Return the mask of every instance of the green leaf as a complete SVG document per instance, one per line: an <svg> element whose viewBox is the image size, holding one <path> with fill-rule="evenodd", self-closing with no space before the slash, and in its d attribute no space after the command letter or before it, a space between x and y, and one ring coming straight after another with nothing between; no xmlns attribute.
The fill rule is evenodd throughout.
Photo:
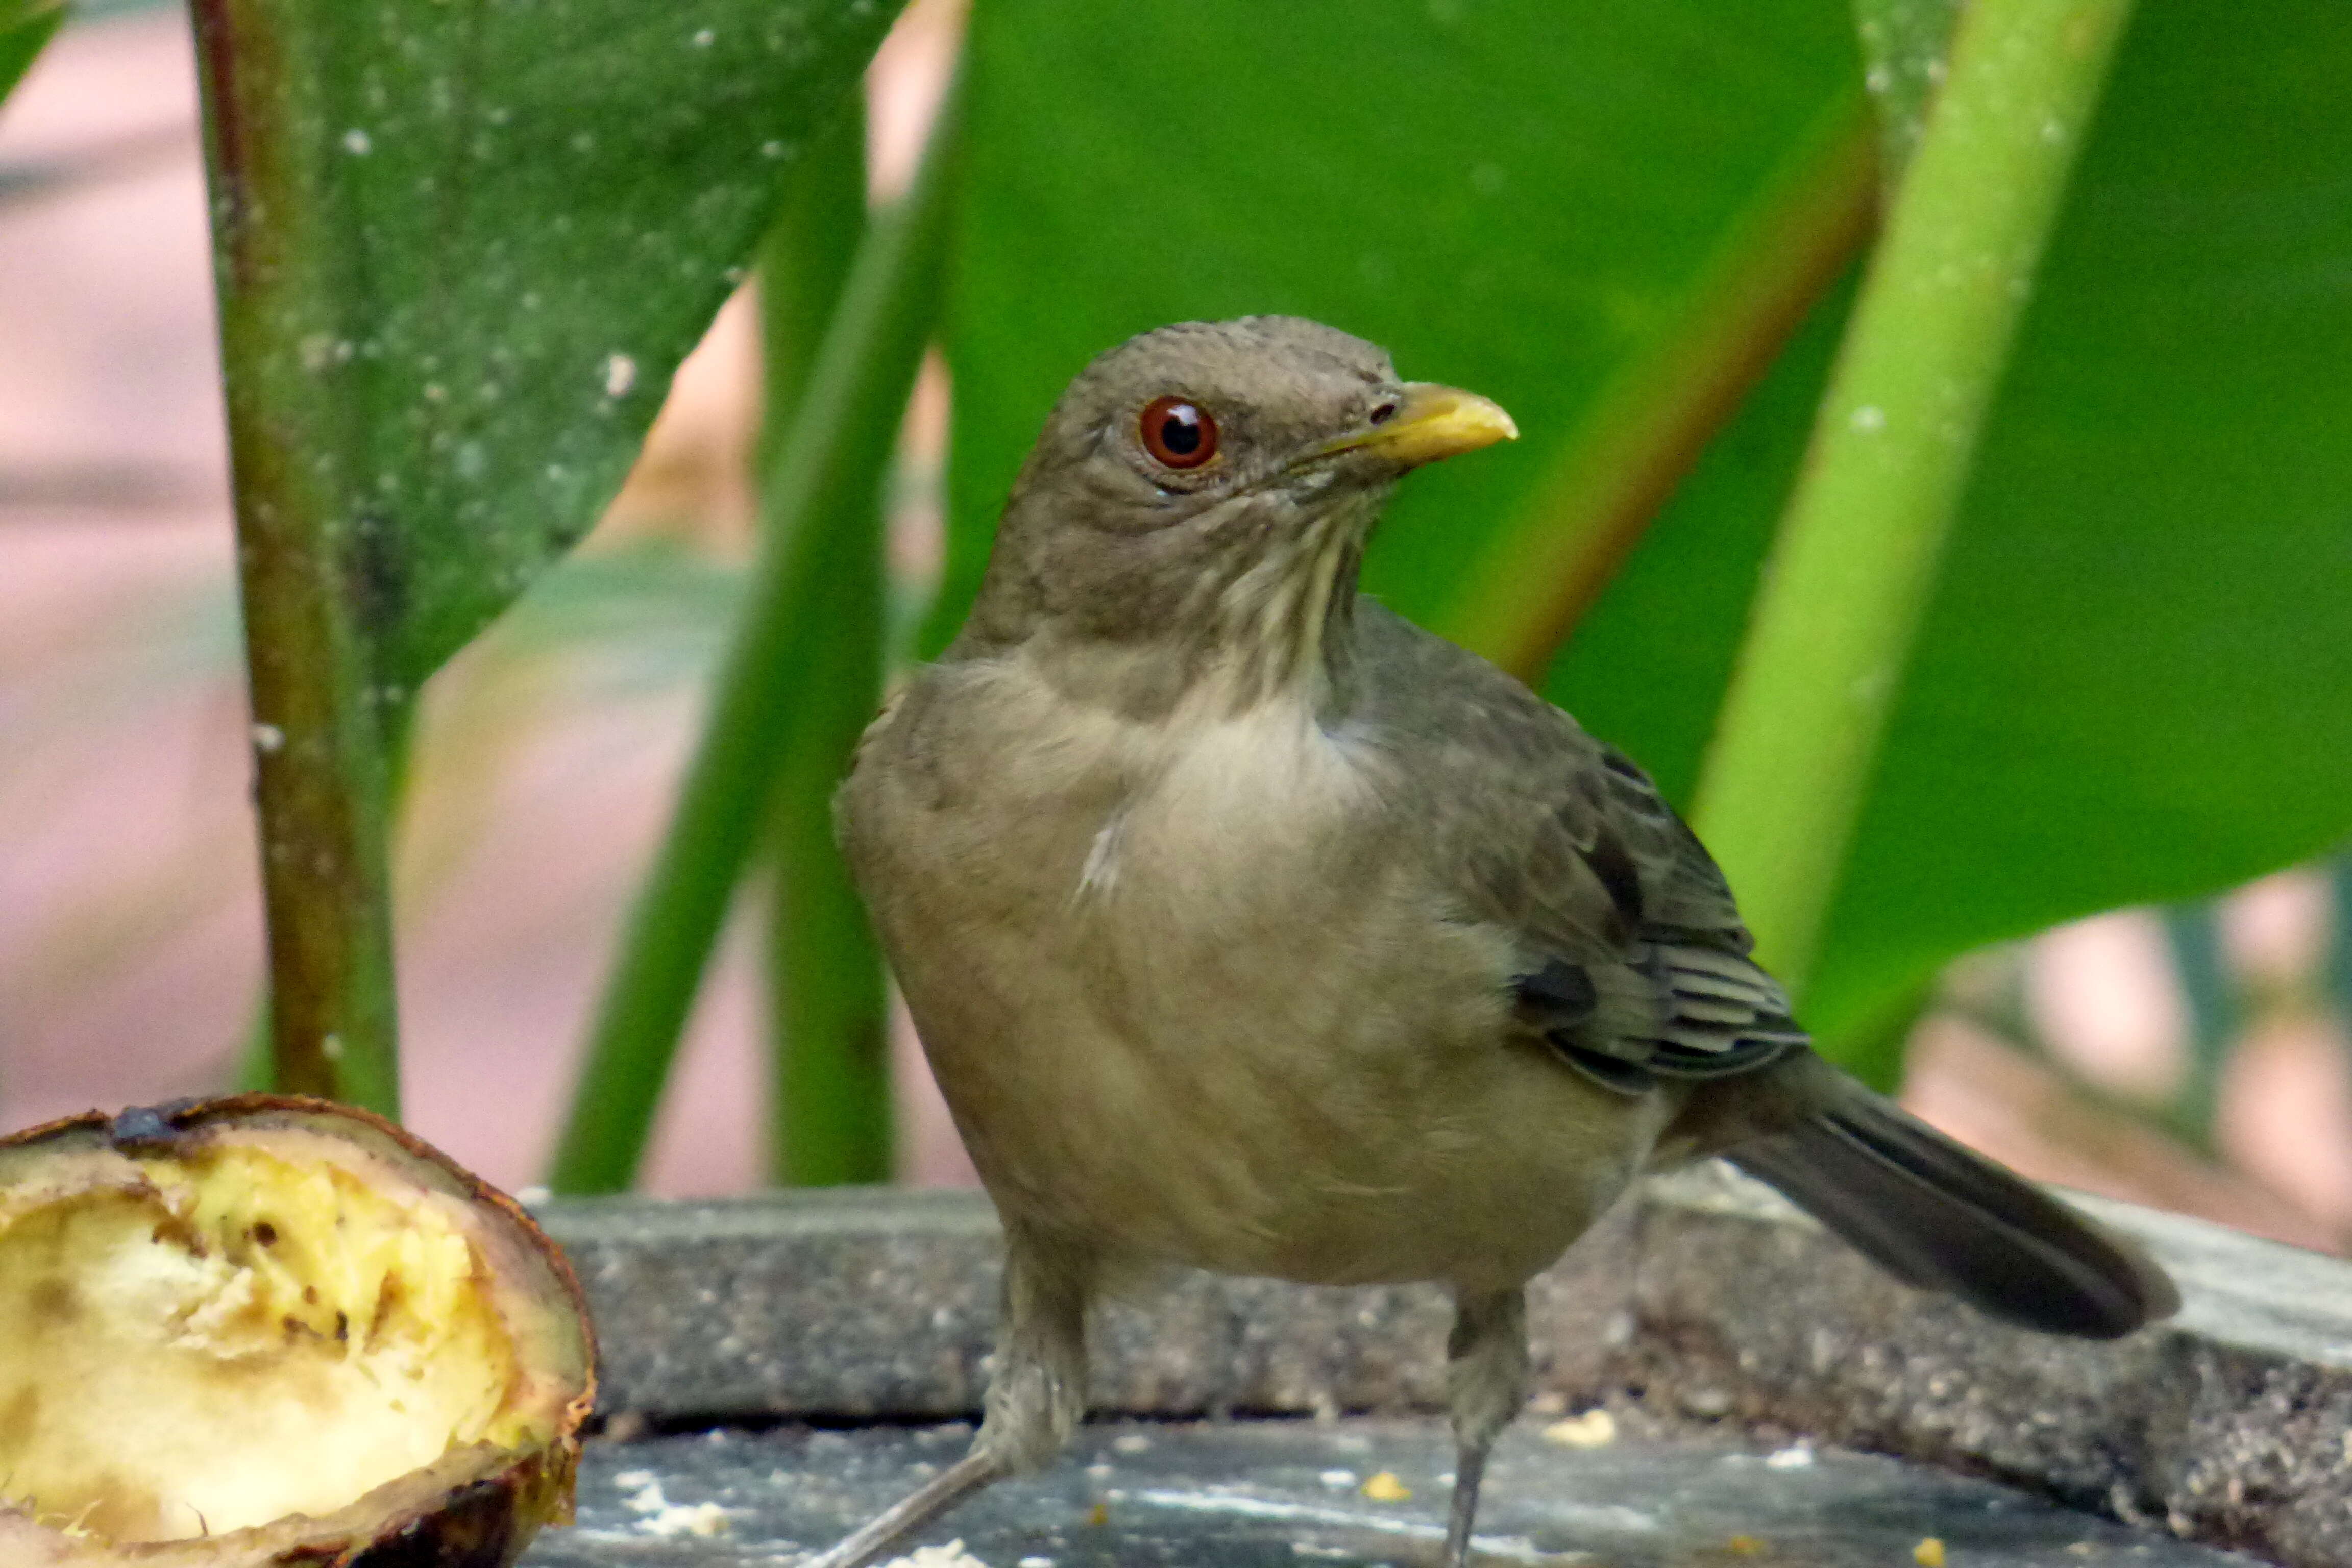
<svg viewBox="0 0 2352 1568"><path fill-rule="evenodd" d="M1435 619L1455 602L1491 537L1552 484L1622 372L1689 326L1693 299L1758 195L1859 79L1849 15L1834 5L1780 0L1728 7L1685 0L1606 0L1577 5L1448 0L1273 7L1234 0L1151 0L1088 11L1085 26L1042 0L1005 0L976 9L970 42L973 127L950 323L956 385L949 576L924 643L937 648L961 619L1009 483L1055 395L1094 353L1168 320L1283 310L1317 317L1388 346L1405 374L1455 383L1498 398L1518 419L1522 441L1415 478L1399 495L1368 562L1367 585L1411 616Z"/></svg>
<svg viewBox="0 0 2352 1568"><path fill-rule="evenodd" d="M0 0L0 100L5 100L66 17L64 0Z"/></svg>
<svg viewBox="0 0 2352 1568"><path fill-rule="evenodd" d="M2131 0L1978 0L1955 46L1949 77L1871 261L1751 617L1694 806L1693 822L1737 889L1761 958L1801 1002L1878 761L1888 714L1908 669L1974 455Z"/></svg>
<svg viewBox="0 0 2352 1568"><path fill-rule="evenodd" d="M2352 754L2352 385L2341 366L2352 327L2352 124L2339 89L2352 71L2352 13L2324 0L2266 6L2259 30L2221 0L2142 7L2125 38L1995 406L1834 912L1810 1008L1828 1028L1869 1011L1950 954L2105 907L2201 895L2331 848L2352 830L2342 759Z"/></svg>
<svg viewBox="0 0 2352 1568"><path fill-rule="evenodd" d="M786 170L845 100L897 7L881 0L705 0L650 6L629 0L396 0L358 7L299 0L197 0L199 32L211 69L223 223L287 222L272 206L300 208L282 249L247 263L281 274L272 345L332 415L313 434L332 443L325 499L353 533L351 585L378 681L413 689L593 522L626 472L677 364L743 274Z"/></svg>
<svg viewBox="0 0 2352 1568"><path fill-rule="evenodd" d="M684 8L606 0L398 0L361 7L300 0L194 0L253 716L278 1085L397 1111L398 1075L387 858L391 752L419 684L589 527L618 485L677 366L731 289L774 205L777 176L853 89L892 10L878 0L704 0Z"/></svg>
<svg viewBox="0 0 2352 1568"><path fill-rule="evenodd" d="M1833 1037L1858 1030L1950 956L2105 908L2199 896L2328 849L2352 831L2340 766L2352 737L2352 391L2334 364L2351 338L2352 130L2336 111L2333 84L2352 69L2352 24L2326 5L2304 2L2280 10L2252 47L2221 5L2143 7L2122 44L1987 426L1808 991L1807 1020ZM1709 452L1558 661L1546 691L1654 769L1673 799L1686 801L1751 596L1777 495L1785 492L1825 367L1824 311Z"/></svg>

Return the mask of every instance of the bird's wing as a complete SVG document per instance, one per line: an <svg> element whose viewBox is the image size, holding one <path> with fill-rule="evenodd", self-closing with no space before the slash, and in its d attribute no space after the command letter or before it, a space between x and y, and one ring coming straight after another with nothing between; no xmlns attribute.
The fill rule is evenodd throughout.
<svg viewBox="0 0 2352 1568"><path fill-rule="evenodd" d="M1748 956L1753 944L1722 875L1704 847L1639 767L1493 667L1367 603L1359 611L1359 634L1370 710L1399 743L1398 763L1411 809L1431 826L1432 870L1468 917L1507 928L1523 958L1513 982L1518 1019L1580 1071L1617 1091L1644 1093L1661 1078L1711 1078L1760 1068L1809 1038L1790 1016L1785 991Z"/></svg>

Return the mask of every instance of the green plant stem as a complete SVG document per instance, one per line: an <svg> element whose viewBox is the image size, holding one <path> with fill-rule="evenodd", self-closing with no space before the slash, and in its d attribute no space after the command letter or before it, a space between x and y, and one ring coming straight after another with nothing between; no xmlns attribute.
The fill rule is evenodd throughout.
<svg viewBox="0 0 2352 1568"><path fill-rule="evenodd" d="M683 1025L737 881L767 816L788 730L776 717L800 700L811 647L833 631L802 613L804 581L822 574L834 523L872 500L892 449L914 374L937 318L948 203L951 191L961 95L950 92L908 198L871 223L809 379L806 398L762 501L765 528L742 622L719 669L709 716L668 831L633 915L599 1017L551 1179L560 1192L622 1191L633 1182Z"/></svg>
<svg viewBox="0 0 2352 1568"><path fill-rule="evenodd" d="M274 1080L286 1090L331 1097L397 1116L398 1074L388 865L389 737L401 727L408 699L375 682L350 584L367 579L368 528L351 479L363 417L351 368L306 363L304 344L346 339L338 302L353 297L338 274L342 253L330 199L334 153L323 104L331 47L316 10L280 0L198 0L194 6L236 510L268 942Z"/></svg>
<svg viewBox="0 0 2352 1568"><path fill-rule="evenodd" d="M1525 508L1485 548L1437 629L1531 683L1538 679L1705 448L1865 241L1876 211L1874 125L1870 107L1858 90L1842 95L1824 110L1720 244L1666 327L1612 379Z"/></svg>
<svg viewBox="0 0 2352 1568"><path fill-rule="evenodd" d="M2321 982L2334 1009L2340 1027L2352 1031L2352 854L2339 853L2331 868L2328 879L2331 897L2329 938L2322 963Z"/></svg>
<svg viewBox="0 0 2352 1568"><path fill-rule="evenodd" d="M830 635L805 644L801 698L781 719L788 730L774 792L768 850L772 885L765 943L774 1081L770 1166L780 1180L799 1186L887 1181L893 1155L887 990L879 952L832 833L831 797L857 739L880 701L885 637L883 506L878 489L845 501L805 554L809 569L790 583L799 599L783 612L796 624L824 624ZM758 479L762 497L790 498L790 475L781 467L827 325L835 312L866 220L866 187L863 115L852 114L812 151L763 248L760 277L765 397ZM771 511L764 526L789 527L795 519Z"/></svg>
<svg viewBox="0 0 2352 1568"><path fill-rule="evenodd" d="M1799 993L1811 968L1953 515L2044 243L2129 7L2129 0L1977 0L1958 28L1948 74L1861 294L1749 626L1697 795L1695 820L1740 894L1762 956Z"/></svg>
<svg viewBox="0 0 2352 1568"><path fill-rule="evenodd" d="M2240 1023L2237 987L2222 945L2217 906L2209 902L2177 906L2162 911L2168 942L2187 1009L2188 1068L2173 1098L2172 1115L2185 1139L2203 1150L2214 1148L2222 1080Z"/></svg>
<svg viewBox="0 0 2352 1568"><path fill-rule="evenodd" d="M761 419L754 461L754 480L763 485L772 479L808 396L811 379L867 227L866 118L861 101L854 100L849 109L813 143L792 179L760 253L758 280L761 341Z"/></svg>
<svg viewBox="0 0 2352 1568"><path fill-rule="evenodd" d="M277 1079L278 1066L270 986L266 979L253 1006L233 1068L232 1092L297 1092ZM388 742L387 842L397 842L407 797L415 727L414 703L401 704L395 719L396 727Z"/></svg>

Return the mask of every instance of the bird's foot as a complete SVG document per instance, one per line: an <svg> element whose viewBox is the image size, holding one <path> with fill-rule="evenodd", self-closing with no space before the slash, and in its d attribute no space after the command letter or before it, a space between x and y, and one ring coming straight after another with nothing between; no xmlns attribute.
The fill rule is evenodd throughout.
<svg viewBox="0 0 2352 1568"><path fill-rule="evenodd" d="M915 1531L1004 1474L1003 1467L988 1454L971 1452L830 1548L802 1562L799 1568L862 1568L901 1544Z"/></svg>

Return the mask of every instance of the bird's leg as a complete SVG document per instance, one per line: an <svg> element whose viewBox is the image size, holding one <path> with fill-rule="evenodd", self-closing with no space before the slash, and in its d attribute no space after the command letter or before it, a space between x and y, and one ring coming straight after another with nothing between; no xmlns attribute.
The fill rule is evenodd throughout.
<svg viewBox="0 0 2352 1568"><path fill-rule="evenodd" d="M1523 1290L1516 1289L1481 1295L1457 1291L1454 1321L1448 1340L1447 1395L1457 1447L1455 1477L1443 1559L1444 1568L1465 1568L1468 1559L1483 1472L1494 1439L1518 1415L1527 1395L1529 1370Z"/></svg>
<svg viewBox="0 0 2352 1568"><path fill-rule="evenodd" d="M969 1452L962 1458L824 1552L807 1561L802 1568L858 1568L886 1553L973 1493L1002 1478L1042 1468L1060 1453L1085 1411L1087 1377L1084 1325L1090 1271L1084 1255L1018 1226L1007 1225L1004 1283L994 1368L985 1399L985 1417Z"/></svg>

